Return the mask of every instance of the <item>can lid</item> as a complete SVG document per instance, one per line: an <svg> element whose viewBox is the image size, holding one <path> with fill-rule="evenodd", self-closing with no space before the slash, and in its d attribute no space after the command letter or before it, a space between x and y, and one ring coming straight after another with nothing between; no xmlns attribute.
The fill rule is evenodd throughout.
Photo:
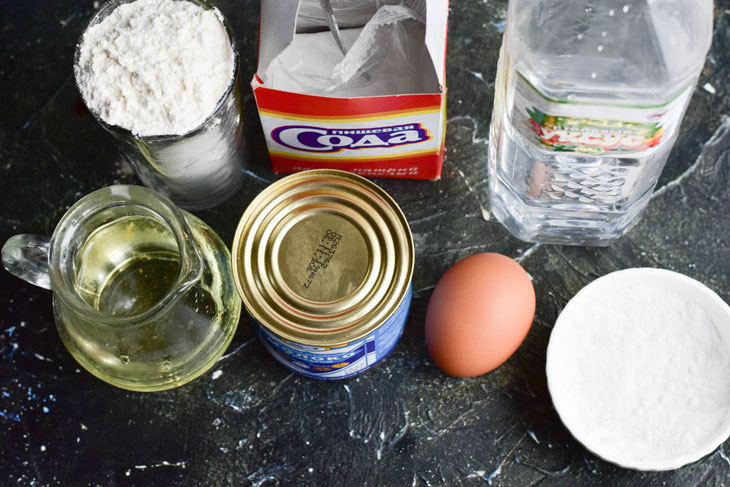
<svg viewBox="0 0 730 487"><path fill-rule="evenodd" d="M337 170L313 170L293 174L274 183L255 198L243 214L235 235L232 253L235 283L249 313L264 326L282 338L313 346L339 345L367 336L396 311L406 294L412 277L414 261L413 239L405 216L391 197L375 184L357 175Z"/></svg>

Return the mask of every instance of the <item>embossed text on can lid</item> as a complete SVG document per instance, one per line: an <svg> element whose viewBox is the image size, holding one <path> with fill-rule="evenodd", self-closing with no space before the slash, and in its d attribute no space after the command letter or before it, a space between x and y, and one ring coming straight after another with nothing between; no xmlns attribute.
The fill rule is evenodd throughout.
<svg viewBox="0 0 730 487"><path fill-rule="evenodd" d="M413 241L405 216L390 196L375 184L357 175L337 170L312 170L291 175L273 184L254 199L242 216L233 243L233 263L236 285L250 314L264 326L283 338L314 346L340 345L367 335L395 312L405 296L412 277L414 261Z"/></svg>

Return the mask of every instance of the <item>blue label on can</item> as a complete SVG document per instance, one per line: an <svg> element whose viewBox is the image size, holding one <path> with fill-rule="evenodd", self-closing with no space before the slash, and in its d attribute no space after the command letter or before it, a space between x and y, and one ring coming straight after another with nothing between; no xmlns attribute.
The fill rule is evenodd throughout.
<svg viewBox="0 0 730 487"><path fill-rule="evenodd" d="M331 347L321 347L304 345L280 338L253 319L257 334L268 351L288 369L308 377L327 380L340 379L353 376L373 366L391 352L402 335L411 303L412 289L410 285L397 311L380 326L366 337L341 346Z"/></svg>

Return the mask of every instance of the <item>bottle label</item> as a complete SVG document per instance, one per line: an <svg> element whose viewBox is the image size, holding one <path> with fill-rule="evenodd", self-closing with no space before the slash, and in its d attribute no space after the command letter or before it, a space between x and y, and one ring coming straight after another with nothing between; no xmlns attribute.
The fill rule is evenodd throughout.
<svg viewBox="0 0 730 487"><path fill-rule="evenodd" d="M542 94L518 72L515 80L514 103L515 125L531 133L542 148L556 152L574 152L591 155L633 153L646 151L658 146L664 140L670 140L678 128L692 90L691 84L666 104L655 106L624 106L553 100Z"/></svg>

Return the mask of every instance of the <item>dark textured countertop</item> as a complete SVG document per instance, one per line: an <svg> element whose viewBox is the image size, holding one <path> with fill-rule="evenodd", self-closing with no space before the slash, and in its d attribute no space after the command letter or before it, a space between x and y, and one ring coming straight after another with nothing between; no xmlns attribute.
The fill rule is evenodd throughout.
<svg viewBox="0 0 730 487"><path fill-rule="evenodd" d="M678 141L641 223L615 245L605 248L530 245L512 238L498 222L482 218L489 206L487 191L487 141L496 65L507 1L453 0L449 26L447 151L443 178L438 182L377 180L400 203L413 229L417 253L412 310L401 342L383 364L347 381L321 382L294 375L276 364L254 337L249 322L243 317L228 353L205 375L180 389L154 394L132 393L109 386L80 369L61 344L53 323L50 294L0 270L0 484L10 486L222 485L245 486L334 485L411 486L730 485L730 442L695 464L672 472L645 473L621 469L587 452L564 428L550 402L544 369L546 348L553 323L562 307L583 285L613 270L637 266L661 267L687 274L714 289L726 301L730 301L730 113L727 90L730 79L730 0L717 0L714 44ZM64 211L84 194L114 183L137 183L132 171L121 164L110 138L83 108L71 76L74 45L97 2L36 0L3 4L0 22L0 242L17 233L50 234ZM526 341L510 360L495 371L473 380L447 377L430 361L424 342L424 316L432 289L445 270L462 257L482 251L500 252L518 260L533 277L537 295L537 315ZM246 82L255 70L259 0L216 1L238 35L245 99L247 146L252 162L246 188L218 209L196 212L230 244L241 212L258 192L277 178L271 172L254 103Z"/></svg>

